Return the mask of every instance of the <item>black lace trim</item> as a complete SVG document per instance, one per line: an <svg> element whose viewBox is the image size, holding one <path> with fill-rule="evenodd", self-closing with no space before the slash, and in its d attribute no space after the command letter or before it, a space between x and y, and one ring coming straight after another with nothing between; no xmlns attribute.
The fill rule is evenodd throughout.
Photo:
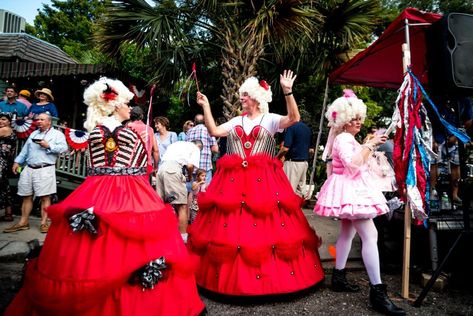
<svg viewBox="0 0 473 316"><path fill-rule="evenodd" d="M135 175L137 176L146 175L146 167L90 167L86 170L89 176L112 175Z"/></svg>

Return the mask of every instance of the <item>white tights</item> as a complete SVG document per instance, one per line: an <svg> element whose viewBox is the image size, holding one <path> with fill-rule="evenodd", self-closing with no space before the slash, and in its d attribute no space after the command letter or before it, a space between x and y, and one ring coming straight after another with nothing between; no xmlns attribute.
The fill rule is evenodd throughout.
<svg viewBox="0 0 473 316"><path fill-rule="evenodd" d="M340 233L336 245L336 261L335 268L340 270L345 268L348 257L355 234L358 233L362 241L362 258L370 280L371 284L375 285L381 283L380 266L378 249L377 244L377 239L378 235L377 230L372 219L361 219L355 220L341 219Z"/></svg>

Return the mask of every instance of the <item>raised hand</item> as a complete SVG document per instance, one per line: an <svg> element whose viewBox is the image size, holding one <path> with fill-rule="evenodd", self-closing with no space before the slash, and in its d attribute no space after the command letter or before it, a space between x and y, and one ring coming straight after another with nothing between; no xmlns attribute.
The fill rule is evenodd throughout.
<svg viewBox="0 0 473 316"><path fill-rule="evenodd" d="M207 106L205 105L209 106L209 102L207 97L203 94L201 92L197 92L197 103L202 107Z"/></svg>
<svg viewBox="0 0 473 316"><path fill-rule="evenodd" d="M292 92L292 89L295 78L296 80L297 75L294 74L292 70L284 70L283 74L280 75L280 84L284 94Z"/></svg>

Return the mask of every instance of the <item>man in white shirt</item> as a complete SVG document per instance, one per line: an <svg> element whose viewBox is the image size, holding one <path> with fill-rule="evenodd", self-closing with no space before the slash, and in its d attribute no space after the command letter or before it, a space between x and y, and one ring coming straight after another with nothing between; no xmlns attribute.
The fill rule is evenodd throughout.
<svg viewBox="0 0 473 316"><path fill-rule="evenodd" d="M194 168L198 168L200 161L200 155L203 145L200 140L194 140L190 142L180 141L170 144L162 158L162 162L159 168L157 178L157 191L159 196L165 201L173 205L178 215L179 227L183 240L187 241L188 212L187 203L187 195L186 180L191 181ZM183 172L186 168L188 180Z"/></svg>

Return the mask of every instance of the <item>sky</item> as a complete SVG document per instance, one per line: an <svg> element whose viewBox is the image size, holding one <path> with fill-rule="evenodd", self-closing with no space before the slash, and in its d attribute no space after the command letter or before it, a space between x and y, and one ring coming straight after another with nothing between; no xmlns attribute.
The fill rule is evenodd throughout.
<svg viewBox="0 0 473 316"><path fill-rule="evenodd" d="M33 26L34 19L38 12L38 9L42 9L44 4L51 5L51 0L0 0L0 9L4 9L16 14L20 16L25 18L27 23ZM148 3L153 4L153 0L147 0Z"/></svg>
<svg viewBox="0 0 473 316"><path fill-rule="evenodd" d="M47 4L51 5L51 0L0 0L0 9L4 9L25 18L27 23L33 25L34 19L38 12L38 10L44 6L41 4Z"/></svg>

